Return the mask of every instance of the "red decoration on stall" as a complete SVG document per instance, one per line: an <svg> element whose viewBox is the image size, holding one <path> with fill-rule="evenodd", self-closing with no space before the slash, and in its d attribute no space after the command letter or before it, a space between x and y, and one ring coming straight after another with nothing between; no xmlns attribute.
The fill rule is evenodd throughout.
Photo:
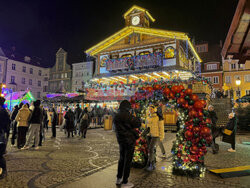
<svg viewBox="0 0 250 188"><path fill-rule="evenodd" d="M191 95L192 93L192 89L189 88L185 90L185 94L187 95Z"/></svg>

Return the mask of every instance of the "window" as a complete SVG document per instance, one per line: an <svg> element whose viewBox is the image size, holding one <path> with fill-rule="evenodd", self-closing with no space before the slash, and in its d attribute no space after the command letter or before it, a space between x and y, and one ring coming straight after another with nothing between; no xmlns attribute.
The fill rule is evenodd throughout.
<svg viewBox="0 0 250 188"><path fill-rule="evenodd" d="M16 70L16 64L12 64L12 70Z"/></svg>
<svg viewBox="0 0 250 188"><path fill-rule="evenodd" d="M241 97L241 91L240 90L236 90L236 95L237 97Z"/></svg>
<svg viewBox="0 0 250 188"><path fill-rule="evenodd" d="M41 87L41 81L38 81L38 86Z"/></svg>
<svg viewBox="0 0 250 188"><path fill-rule="evenodd" d="M206 78L210 83L211 81L211 77L206 77Z"/></svg>
<svg viewBox="0 0 250 188"><path fill-rule="evenodd" d="M231 64L231 69L236 69L236 64Z"/></svg>
<svg viewBox="0 0 250 188"><path fill-rule="evenodd" d="M26 70L26 67L24 65L22 70L25 74Z"/></svg>
<svg viewBox="0 0 250 188"><path fill-rule="evenodd" d="M39 77L40 76L42 75L42 71L40 69L38 72Z"/></svg>
<svg viewBox="0 0 250 188"><path fill-rule="evenodd" d="M29 79L29 85L32 85L32 79Z"/></svg>
<svg viewBox="0 0 250 188"><path fill-rule="evenodd" d="M11 76L11 83L15 83L15 76Z"/></svg>
<svg viewBox="0 0 250 188"><path fill-rule="evenodd" d="M250 90L246 90L246 95L250 95Z"/></svg>
<svg viewBox="0 0 250 188"><path fill-rule="evenodd" d="M239 80L237 79L241 80L241 77L239 75L235 75L235 78L234 76L235 80Z"/></svg>
<svg viewBox="0 0 250 188"><path fill-rule="evenodd" d="M33 68L30 68L30 74L33 74Z"/></svg>
<svg viewBox="0 0 250 188"><path fill-rule="evenodd" d="M67 73L65 73L65 78L67 78Z"/></svg>
<svg viewBox="0 0 250 188"><path fill-rule="evenodd" d="M231 76L225 76L225 82L227 83L231 83Z"/></svg>
<svg viewBox="0 0 250 188"><path fill-rule="evenodd" d="M25 78L22 78L22 84L25 84Z"/></svg>
<svg viewBox="0 0 250 188"><path fill-rule="evenodd" d="M0 63L0 72L2 72L2 65Z"/></svg>
<svg viewBox="0 0 250 188"><path fill-rule="evenodd" d="M244 67L244 64L238 64L238 68L241 69L245 68Z"/></svg>
<svg viewBox="0 0 250 188"><path fill-rule="evenodd" d="M40 98L40 92L37 92L37 98Z"/></svg>
<svg viewBox="0 0 250 188"><path fill-rule="evenodd" d="M62 72L61 77L62 78L64 78L64 74Z"/></svg>
<svg viewBox="0 0 250 188"><path fill-rule="evenodd" d="M47 92L48 86L44 86L43 88L43 92Z"/></svg>
<svg viewBox="0 0 250 188"><path fill-rule="evenodd" d="M207 70L216 70L217 68L217 64L208 64L207 66Z"/></svg>
<svg viewBox="0 0 250 188"><path fill-rule="evenodd" d="M44 81L48 81L48 77L44 77Z"/></svg>
<svg viewBox="0 0 250 188"><path fill-rule="evenodd" d="M250 75L245 75L244 78L245 82L250 82Z"/></svg>
<svg viewBox="0 0 250 188"><path fill-rule="evenodd" d="M213 78L213 82L214 84L218 84L219 82L219 77L218 76L214 76Z"/></svg>

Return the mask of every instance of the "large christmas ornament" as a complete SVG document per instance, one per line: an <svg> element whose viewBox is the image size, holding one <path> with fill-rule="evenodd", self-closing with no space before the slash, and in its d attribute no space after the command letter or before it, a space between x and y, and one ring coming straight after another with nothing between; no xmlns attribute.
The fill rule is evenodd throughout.
<svg viewBox="0 0 250 188"><path fill-rule="evenodd" d="M191 95L192 93L192 89L189 88L185 90L185 94L187 95Z"/></svg>
<svg viewBox="0 0 250 188"><path fill-rule="evenodd" d="M163 92L165 96L169 95L171 91L170 89L166 87L167 88L164 88Z"/></svg>
<svg viewBox="0 0 250 188"><path fill-rule="evenodd" d="M199 98L196 94L192 94L190 97L190 99L194 101L194 102L198 100L199 100Z"/></svg>
<svg viewBox="0 0 250 188"><path fill-rule="evenodd" d="M199 100L194 103L194 108L199 109L203 109L204 105L200 102L202 101L200 101Z"/></svg>
<svg viewBox="0 0 250 188"><path fill-rule="evenodd" d="M210 129L207 127L203 127L201 130L200 134L204 137L206 137L210 135L211 133Z"/></svg>
<svg viewBox="0 0 250 188"><path fill-rule="evenodd" d="M188 130L188 131L185 132L185 138L189 140L192 139L193 135L193 133L192 132Z"/></svg>

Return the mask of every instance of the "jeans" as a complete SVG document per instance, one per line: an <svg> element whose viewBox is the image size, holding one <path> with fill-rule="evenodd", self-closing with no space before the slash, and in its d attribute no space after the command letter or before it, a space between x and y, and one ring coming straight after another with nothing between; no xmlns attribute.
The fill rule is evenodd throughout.
<svg viewBox="0 0 250 188"><path fill-rule="evenodd" d="M40 124L31 124L30 127L28 139L26 145L26 146L30 146L29 145L31 142L34 136L35 143L34 144L36 148L38 145L39 140L40 128Z"/></svg>
<svg viewBox="0 0 250 188"><path fill-rule="evenodd" d="M164 146L162 142L162 140L161 142L159 139L158 144L161 150L162 154L166 154Z"/></svg>
<svg viewBox="0 0 250 188"><path fill-rule="evenodd" d="M26 142L26 134L28 130L28 127L22 126L20 126L16 129L18 129L17 146L19 148L20 148L24 146Z"/></svg>
<svg viewBox="0 0 250 188"><path fill-rule="evenodd" d="M134 146L130 146L125 144L119 144L120 156L118 164L118 169L117 178L119 178L119 179L123 177L123 181L122 183L126 184L128 182L128 178L130 174L130 170L133 157L134 151Z"/></svg>
<svg viewBox="0 0 250 188"><path fill-rule="evenodd" d="M6 173L7 172L6 161L3 155L0 155L0 168L2 168L3 172L1 173Z"/></svg>
<svg viewBox="0 0 250 188"><path fill-rule="evenodd" d="M152 137L149 145L149 161L150 163L154 163L155 159L155 147L157 143L158 141L159 143L159 137Z"/></svg>

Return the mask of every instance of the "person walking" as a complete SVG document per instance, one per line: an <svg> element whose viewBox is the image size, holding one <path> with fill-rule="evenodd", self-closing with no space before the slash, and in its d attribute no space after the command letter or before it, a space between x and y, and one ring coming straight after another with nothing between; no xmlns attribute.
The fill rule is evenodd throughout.
<svg viewBox="0 0 250 188"><path fill-rule="evenodd" d="M8 140L6 139L7 135L6 135L8 131L11 121L8 113L4 107L4 105L5 99L2 97L0 97L0 179L1 179L7 176L7 170L6 161L4 157L4 156L6 149L6 144Z"/></svg>
<svg viewBox="0 0 250 188"><path fill-rule="evenodd" d="M224 131L223 137L222 140L224 142L229 143L231 144L231 148L227 150L229 151L227 152L236 152L235 145L235 140L237 125L237 120L234 113L230 113L228 117L229 119L229 120Z"/></svg>
<svg viewBox="0 0 250 188"><path fill-rule="evenodd" d="M17 148L20 149L25 146L26 140L26 135L28 130L29 122L28 122L30 118L31 113L29 109L27 104L24 104L20 110L19 110L17 115L15 119L15 120L17 123L17 134L18 132L17 141Z"/></svg>
<svg viewBox="0 0 250 188"><path fill-rule="evenodd" d="M151 138L149 144L149 157L148 164L146 170L151 171L155 169L155 147L157 144L159 142L161 133L164 132L164 127L160 126L160 120L157 114L157 109L154 105L150 105L149 108L149 115L147 119L146 120L146 125L148 132L149 130L149 135ZM161 136L161 140L162 138L164 136ZM162 129L163 127L163 131Z"/></svg>
<svg viewBox="0 0 250 188"><path fill-rule="evenodd" d="M164 147L163 142L165 136L164 127L164 120L162 112L163 111L158 109L160 108L157 108L157 113L156 113L159 119L159 139L158 144L161 150L162 155L161 156L162 158L166 158L166 152Z"/></svg>
<svg viewBox="0 0 250 188"><path fill-rule="evenodd" d="M69 108L65 115L65 121L66 125L65 125L68 135L68 139L70 136L70 132L72 135L72 137L74 137L74 133L73 135L74 129L74 115L73 111Z"/></svg>
<svg viewBox="0 0 250 188"><path fill-rule="evenodd" d="M44 109L43 112L43 126L48 132L48 121L49 123L48 117L48 113L46 109Z"/></svg>
<svg viewBox="0 0 250 188"><path fill-rule="evenodd" d="M53 108L52 111L52 116L51 120L52 126L52 134L51 138L56 138L56 127L58 120L57 122L58 118L55 108Z"/></svg>
<svg viewBox="0 0 250 188"><path fill-rule="evenodd" d="M211 128L213 140L212 141L211 147L212 147L213 154L214 154L218 153L219 147L218 143L217 145L216 142L216 137L218 137L220 133L219 128L216 127L216 123L218 119L216 112L214 111L214 107L211 105L209 105L208 110L209 114L209 118L211 119L212 124Z"/></svg>
<svg viewBox="0 0 250 188"><path fill-rule="evenodd" d="M34 109L32 111L30 121L29 120L30 126L28 139L24 147L20 149L28 149L31 147L29 146L34 136L35 143L34 141L34 145L36 150L40 148L38 147L39 139L40 127L42 120L42 111L40 107L40 100L38 100L34 102Z"/></svg>
<svg viewBox="0 0 250 188"><path fill-rule="evenodd" d="M80 116L81 120L80 118L80 133L79 137L80 135L84 138L86 138L86 135L89 124L90 120L89 122L90 117L88 113L88 109L86 108L85 108Z"/></svg>
<svg viewBox="0 0 250 188"><path fill-rule="evenodd" d="M140 119L136 117L130 113L131 107L131 105L129 101L125 100L123 101L122 101L119 108L119 112L115 115L114 121L116 128L116 135L119 146L120 158L119 156L118 166L117 179L116 184L119 185L121 184L121 187L126 188L130 188L134 186L132 183L128 182L128 179L130 174L130 170L134 152L135 143L136 141L139 137L137 133L134 129L140 127L141 125Z"/></svg>
<svg viewBox="0 0 250 188"><path fill-rule="evenodd" d="M11 115L12 127L12 133L11 144L14 145L15 145L15 141L17 133L17 122L15 120L17 114L20 108L21 109L23 105L22 101L19 105L18 107L17 104L14 108L14 109Z"/></svg>
<svg viewBox="0 0 250 188"><path fill-rule="evenodd" d="M78 105L77 103L76 108L74 112L74 116L75 120L74 118L75 123L74 121L75 125L75 131L76 129L75 134L77 133L77 128L78 130L78 135L80 136L81 131L80 130L80 116L82 112L82 110L79 106L79 103Z"/></svg>

